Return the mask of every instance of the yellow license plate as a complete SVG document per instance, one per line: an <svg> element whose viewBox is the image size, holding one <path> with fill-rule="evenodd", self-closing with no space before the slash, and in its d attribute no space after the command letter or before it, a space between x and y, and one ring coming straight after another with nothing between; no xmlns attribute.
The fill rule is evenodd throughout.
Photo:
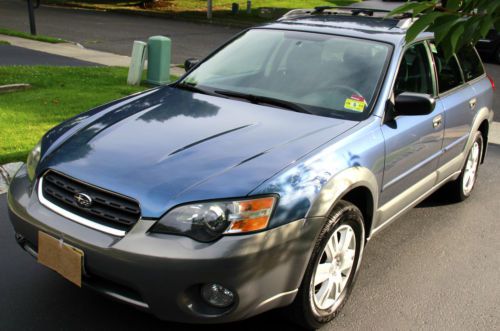
<svg viewBox="0 0 500 331"><path fill-rule="evenodd" d="M38 234L38 262L55 271L68 280L80 287L81 287L83 258L84 254L83 251L67 244L43 232L39 231Z"/></svg>

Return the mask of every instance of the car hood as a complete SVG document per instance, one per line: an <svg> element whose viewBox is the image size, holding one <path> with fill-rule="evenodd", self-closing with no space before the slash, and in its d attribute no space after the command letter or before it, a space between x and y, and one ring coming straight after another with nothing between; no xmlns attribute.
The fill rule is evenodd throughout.
<svg viewBox="0 0 500 331"><path fill-rule="evenodd" d="M312 150L354 126L356 122L298 113L287 110L190 92L168 87L104 110L82 121L70 136L54 143L58 148L49 148L49 155L45 155L38 171L42 172L50 168L91 184L135 198L141 203L143 217L158 218L175 204L188 200L197 200L240 196L244 196L261 183ZM239 167L245 171L235 172Z"/></svg>

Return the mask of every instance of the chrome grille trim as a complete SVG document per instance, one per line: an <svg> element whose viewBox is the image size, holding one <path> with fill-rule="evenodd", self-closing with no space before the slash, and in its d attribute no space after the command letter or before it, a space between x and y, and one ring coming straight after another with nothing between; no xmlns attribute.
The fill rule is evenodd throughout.
<svg viewBox="0 0 500 331"><path fill-rule="evenodd" d="M93 229L112 235L122 237L126 235L126 231L121 230L106 226L90 220L70 212L54 204L46 199L43 195L43 177L41 177L38 182L38 189L37 191L39 200L42 205L62 216L75 222Z"/></svg>

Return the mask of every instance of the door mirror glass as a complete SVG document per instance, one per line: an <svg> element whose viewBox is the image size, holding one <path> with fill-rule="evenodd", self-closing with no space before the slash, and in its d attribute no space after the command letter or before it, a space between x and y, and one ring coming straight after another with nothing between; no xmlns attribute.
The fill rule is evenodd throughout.
<svg viewBox="0 0 500 331"><path fill-rule="evenodd" d="M400 94L396 98L394 107L396 115L404 115L408 116L415 115L425 115L429 114L434 110L435 106L435 99L427 94L415 93L409 92L405 92Z"/></svg>

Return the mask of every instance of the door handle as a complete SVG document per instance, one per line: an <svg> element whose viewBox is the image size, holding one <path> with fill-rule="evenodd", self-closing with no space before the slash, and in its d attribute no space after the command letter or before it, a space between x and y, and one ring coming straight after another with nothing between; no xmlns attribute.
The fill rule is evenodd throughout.
<svg viewBox="0 0 500 331"><path fill-rule="evenodd" d="M439 115L433 118L433 127L435 128L439 128L441 126L442 122L442 115Z"/></svg>
<svg viewBox="0 0 500 331"><path fill-rule="evenodd" d="M477 102L477 100L478 99L474 98L470 100L469 101L469 105L471 110L474 110L476 106Z"/></svg>

